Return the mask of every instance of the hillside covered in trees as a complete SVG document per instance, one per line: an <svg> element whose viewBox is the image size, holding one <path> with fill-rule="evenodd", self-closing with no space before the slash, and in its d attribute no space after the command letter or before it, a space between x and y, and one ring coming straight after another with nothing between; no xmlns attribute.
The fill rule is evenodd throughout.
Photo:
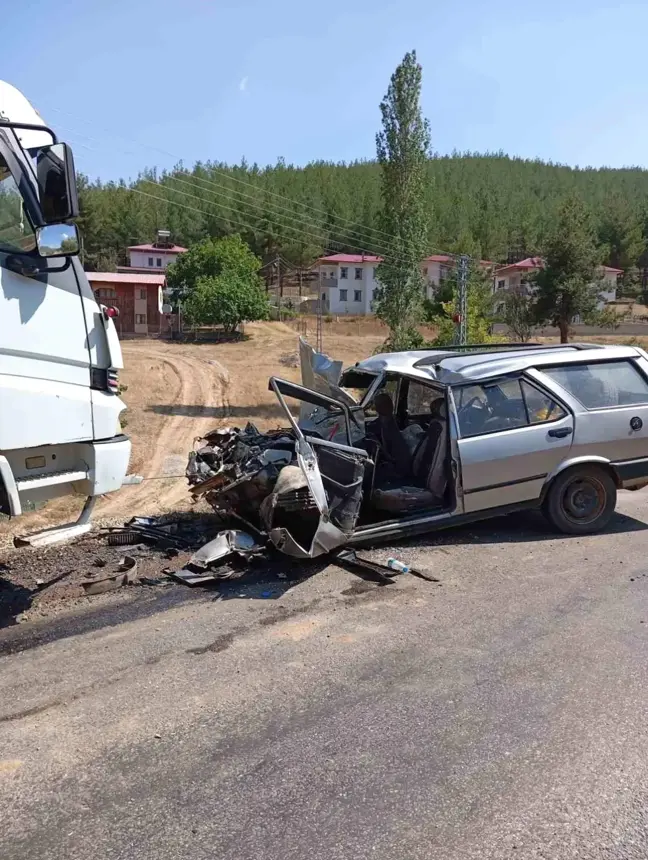
<svg viewBox="0 0 648 860"><path fill-rule="evenodd" d="M270 167L230 166L213 162L198 163L190 170L180 165L169 174L146 170L133 184L91 182L79 176L85 266L89 269L108 270L125 261L126 246L151 240L157 228L169 228L175 241L187 246L205 237L239 233L264 262L279 254L295 265L308 265L321 253L341 251L382 255L389 246L389 236L379 229L380 169L376 161L346 164L313 163L301 168L280 163ZM625 269L648 265L646 242L648 235L648 171L640 169L580 169L499 155L458 154L432 157L428 163L429 252L460 251L496 261L510 261L541 253L560 201L575 190L590 208L606 263Z"/></svg>

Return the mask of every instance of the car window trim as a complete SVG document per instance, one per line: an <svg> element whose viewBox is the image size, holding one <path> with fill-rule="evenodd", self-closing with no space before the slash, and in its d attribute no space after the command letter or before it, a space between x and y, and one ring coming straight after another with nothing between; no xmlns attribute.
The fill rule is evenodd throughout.
<svg viewBox="0 0 648 860"><path fill-rule="evenodd" d="M520 389L527 415L527 423L516 427L506 428L484 432L464 435L461 430L459 418L459 408L456 406L459 440L488 436L498 433L506 433L521 429L545 426L570 417L573 419L573 410L558 396L548 390L545 386L539 385L537 381L528 376L524 370L519 372L492 377L478 381L468 381L449 386L454 400L454 391L459 388L476 387L482 387L488 384L493 384L499 380L506 381L516 380L519 382L523 380L529 383L539 391L544 394L563 408L565 415L545 421L534 423L529 422L528 409L521 384ZM535 367L530 369L540 369Z"/></svg>
<svg viewBox="0 0 648 860"><path fill-rule="evenodd" d="M608 364L631 363L648 387L648 375L639 364L640 355L635 358L629 356L627 357L608 358L603 360L583 360L575 362L538 365L534 365L535 369L544 374L547 370L576 366L586 366L594 364L601 365ZM617 404L606 406L588 407L574 394L567 389L564 389L569 396L574 398L582 408L589 412L605 411L635 408L648 406L648 393L646 400L637 403L621 404ZM563 388L558 381L548 377L554 383L560 387Z"/></svg>
<svg viewBox="0 0 648 860"><path fill-rule="evenodd" d="M549 424L554 422L560 420L571 413L561 402L559 398L548 392L538 385L535 380L532 380L528 377L522 374L520 378L520 382L524 381L528 385L540 394L554 403L562 409L564 414L555 418L534 422L531 421L529 408L523 386L520 385L522 395L527 413L527 418L530 426L538 426L542 424Z"/></svg>

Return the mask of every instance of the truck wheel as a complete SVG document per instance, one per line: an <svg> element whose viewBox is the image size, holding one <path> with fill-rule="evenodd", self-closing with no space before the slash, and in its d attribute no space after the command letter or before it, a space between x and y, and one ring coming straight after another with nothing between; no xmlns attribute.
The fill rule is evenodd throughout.
<svg viewBox="0 0 648 860"><path fill-rule="evenodd" d="M543 512L554 528L566 534L588 534L602 530L607 526L614 512L617 498L617 492L614 480L607 470L593 464L566 470L555 478L549 489L543 505Z"/></svg>

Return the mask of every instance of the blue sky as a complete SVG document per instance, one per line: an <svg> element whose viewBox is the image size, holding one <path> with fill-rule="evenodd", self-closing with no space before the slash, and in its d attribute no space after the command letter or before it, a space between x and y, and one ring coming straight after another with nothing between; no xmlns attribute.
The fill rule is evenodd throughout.
<svg viewBox="0 0 648 860"><path fill-rule="evenodd" d="M644 63L648 2L614 4L597 0L518 0L457 0L437 4L431 0L330 0L326 3L302 0L100 0L91 4L85 0L24 0L5 8L2 77L22 90L60 135L74 145L78 169L96 178L134 177L144 166L171 167L179 156L190 166L196 159L269 163L281 156L298 165L314 159L341 160L373 157L380 118L378 105L394 68L407 50L415 47L424 69L423 109L431 124L433 147L442 154L453 150L496 151L578 165L648 166L648 76Z"/></svg>

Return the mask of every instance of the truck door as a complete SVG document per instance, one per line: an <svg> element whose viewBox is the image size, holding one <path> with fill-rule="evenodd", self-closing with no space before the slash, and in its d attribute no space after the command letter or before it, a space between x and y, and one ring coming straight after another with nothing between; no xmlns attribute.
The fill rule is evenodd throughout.
<svg viewBox="0 0 648 860"><path fill-rule="evenodd" d="M12 254L29 251L35 247L35 234L24 211L22 198L0 147L0 451L93 438L88 339L80 294L73 268L29 276L19 273L19 267L12 268ZM38 262L45 269L62 268L62 260L42 261Z"/></svg>

